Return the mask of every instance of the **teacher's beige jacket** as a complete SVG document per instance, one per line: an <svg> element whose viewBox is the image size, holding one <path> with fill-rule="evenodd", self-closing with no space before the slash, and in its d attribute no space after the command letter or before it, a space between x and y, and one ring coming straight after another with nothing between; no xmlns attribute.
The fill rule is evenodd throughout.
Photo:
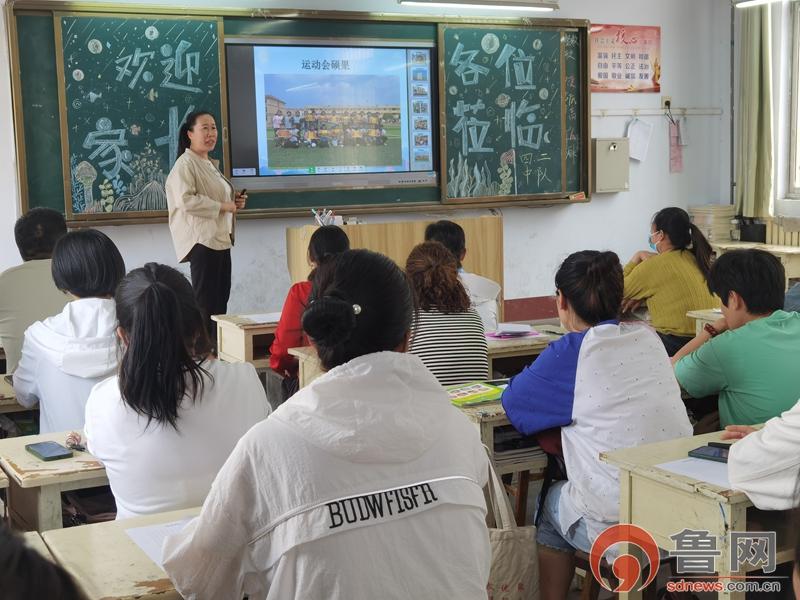
<svg viewBox="0 0 800 600"><path fill-rule="evenodd" d="M235 217L230 213L220 212L220 203L234 200L234 187L218 169L215 161L208 160L187 149L176 161L166 181L166 188L170 230L178 261L183 262L188 261L188 255L195 244L200 244L214 250L223 250L231 248L235 237L233 233Z"/></svg>

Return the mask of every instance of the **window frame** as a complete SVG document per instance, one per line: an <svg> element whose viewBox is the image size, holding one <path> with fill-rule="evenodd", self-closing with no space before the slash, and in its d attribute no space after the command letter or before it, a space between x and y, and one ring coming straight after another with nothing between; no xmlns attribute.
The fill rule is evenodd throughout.
<svg viewBox="0 0 800 600"><path fill-rule="evenodd" d="M790 152L787 172L788 178L785 198L791 200L800 200L800 163L798 163L800 156L798 145L799 141L797 130L800 123L800 2L794 2L792 8L792 46L791 69L792 79L790 100L791 122L791 130L789 142Z"/></svg>

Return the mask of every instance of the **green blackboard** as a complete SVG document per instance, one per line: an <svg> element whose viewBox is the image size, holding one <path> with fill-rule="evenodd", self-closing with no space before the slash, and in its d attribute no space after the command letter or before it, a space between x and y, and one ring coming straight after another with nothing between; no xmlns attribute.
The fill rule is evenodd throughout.
<svg viewBox="0 0 800 600"><path fill-rule="evenodd" d="M219 19L154 18L107 16L74 16L56 15L57 64L63 80L62 115L66 144L63 149L70 179L64 186L69 190L68 217L113 213L147 213L167 210L164 181L177 156L178 129L188 113L197 109L209 110L222 124Z"/></svg>
<svg viewBox="0 0 800 600"><path fill-rule="evenodd" d="M559 28L441 25L439 29L440 65L441 74L440 107L442 130L442 197L444 202L471 202L491 199L517 201L522 200L564 198L575 192L585 191L583 157L581 73L581 42L578 31Z"/></svg>

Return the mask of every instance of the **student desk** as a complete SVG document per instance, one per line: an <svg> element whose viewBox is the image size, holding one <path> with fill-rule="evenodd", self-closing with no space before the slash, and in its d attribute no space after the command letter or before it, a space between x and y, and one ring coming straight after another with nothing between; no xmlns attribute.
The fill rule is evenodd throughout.
<svg viewBox="0 0 800 600"><path fill-rule="evenodd" d="M535 336L500 339L487 338L489 361L489 367L490 377L495 372L495 363L506 358L523 357L533 359L544 351L548 344L560 337L556 334L551 334L542 332L541 335ZM517 373L510 373L507 375L512 375Z"/></svg>
<svg viewBox="0 0 800 600"><path fill-rule="evenodd" d="M34 550L44 558L52 562L56 562L52 554L46 545L39 532L27 532L23 534L23 536L26 546Z"/></svg>
<svg viewBox="0 0 800 600"><path fill-rule="evenodd" d="M13 388L5 379L5 374L0 375L0 414L26 411L33 410L22 406L17 402Z"/></svg>
<svg viewBox="0 0 800 600"><path fill-rule="evenodd" d="M39 459L25 449L25 445L42 441L53 441L63 444L69 432L59 432L32 436L25 436L0 440L0 466L9 478L8 504L10 518L17 527L24 530L43 531L62 528L61 492L107 485L108 481L103 465L89 453L76 451L72 458L46 462Z"/></svg>
<svg viewBox="0 0 800 600"><path fill-rule="evenodd" d="M632 523L649 531L661 548L675 551L675 542L668 537L685 529L709 531L712 536L719 536L717 550L722 551L716 562L719 576L743 575L728 571L730 550L728 531L747 531L747 509L753 506L745 494L667 471L654 466L659 464L685 458L690 450L721 439L721 431L708 434L601 453L600 460L619 468L620 494L620 523ZM783 549L778 541L777 564L792 559L793 549ZM744 600L744 594L719 593L719 598ZM641 598L641 593L620 594L620 600Z"/></svg>
<svg viewBox="0 0 800 600"><path fill-rule="evenodd" d="M176 591L163 569L152 561L126 533L126 529L176 521L198 515L200 507L182 510L45 532L43 538L57 562L69 572L83 588L90 600L180 600L181 596Z"/></svg>
<svg viewBox="0 0 800 600"><path fill-rule="evenodd" d="M792 246L765 244L754 242L710 242L712 248L718 256L728 251L739 249L758 249L763 250L772 254L778 258L782 264L785 270L785 289L789 288L789 280L795 278L800 278L800 247Z"/></svg>
<svg viewBox="0 0 800 600"><path fill-rule="evenodd" d="M696 335L700 333L706 324L712 324L716 321L722 318L722 312L716 309L705 309L701 310L695 310L686 312L687 317L691 318L696 320Z"/></svg>
<svg viewBox="0 0 800 600"><path fill-rule="evenodd" d="M547 464L547 456L538 446L509 452L495 453L495 432L496 428L511 425L499 400L494 402L458 408L479 428L481 441L487 448L492 461L498 474L519 473L519 490L516 496L515 509L515 515L518 525L524 525L526 517L528 490L531 472L538 475L543 473Z"/></svg>
<svg viewBox="0 0 800 600"><path fill-rule="evenodd" d="M269 351L281 313L268 313L261 315L212 315L211 317L217 324L218 355L220 359L230 362L250 362L257 368L269 368Z"/></svg>
<svg viewBox="0 0 800 600"><path fill-rule="evenodd" d="M299 388L304 387L324 373L315 349L309 346L288 349L289 354L298 358L298 372Z"/></svg>

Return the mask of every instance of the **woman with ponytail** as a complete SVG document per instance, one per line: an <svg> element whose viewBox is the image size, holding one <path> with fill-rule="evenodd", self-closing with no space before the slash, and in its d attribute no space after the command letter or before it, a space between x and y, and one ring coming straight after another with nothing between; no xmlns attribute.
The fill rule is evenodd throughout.
<svg viewBox="0 0 800 600"><path fill-rule="evenodd" d="M539 550L540 591L542 600L566 599L574 570L574 551L589 552L598 534L619 521L619 483L617 470L598 460L601 452L693 435L692 431L667 354L656 333L641 323L620 323L619 316L623 295L623 271L615 252L584 251L571 254L562 264L555 277L557 312L567 334L549 345L539 358L511 380L501 399L510 422L524 435L536 435L541 446L551 457L551 464L559 463L569 480L545 483L539 503L537 538Z"/></svg>
<svg viewBox="0 0 800 600"><path fill-rule="evenodd" d="M197 506L203 502L218 471L239 439L251 426L267 417L270 411L263 387L253 366L248 363L224 363L213 359L202 312L185 277L173 268L155 263L149 263L125 276L116 291L115 302L122 356L118 374L95 386L87 402L85 431L89 450L104 464L117 505L117 519Z"/></svg>
<svg viewBox="0 0 800 600"><path fill-rule="evenodd" d="M311 236L308 248L308 261L313 268L306 281L298 282L291 287L284 303L280 319L270 351L270 367L276 372L292 382L283 387L287 390L296 391L297 387L296 382L298 371L297 359L289 354L288 349L308 345L307 340L303 333L301 322L302 315L307 305L316 269L323 263L333 259L340 253L349 249L349 240L344 230L334 225L326 225L318 228Z"/></svg>
<svg viewBox="0 0 800 600"><path fill-rule="evenodd" d="M406 269L420 309L411 339L410 352L417 355L443 385L452 385L489 379L488 350L482 320L471 304L469 297L458 275L458 264L454 255L441 243L431 241L417 245L411 252L407 260Z"/></svg>
<svg viewBox="0 0 800 600"><path fill-rule="evenodd" d="M189 114L179 130L178 156L165 183L169 216L169 225L178 261L190 263L192 286L198 302L205 315L205 323L212 342L216 343L216 329L210 315L226 313L231 285L231 259L230 252L234 238L235 213L245 207L247 195L234 189L233 184L220 172L217 161L208 156L216 146L218 134L214 117L206 111L197 111Z"/></svg>
<svg viewBox="0 0 800 600"><path fill-rule="evenodd" d="M671 357L694 337L695 327L694 320L686 316L687 311L715 308L719 307L719 300L709 292L707 281L712 259L712 249L700 230L691 221L686 211L676 207L669 207L661 210L654 216L648 238L649 245L654 252L642 251L636 253L625 267L624 310L629 310L646 301L652 325L656 330Z"/></svg>
<svg viewBox="0 0 800 600"><path fill-rule="evenodd" d="M164 567L183 598L212 599L323 600L437 598L485 600L490 558L482 488L488 477L488 460L475 427L450 402L447 393L416 356L406 353L414 312L414 299L406 278L398 266L385 256L364 250L350 250L319 266L302 323L326 371L246 434L220 472L198 518L164 542Z"/></svg>

